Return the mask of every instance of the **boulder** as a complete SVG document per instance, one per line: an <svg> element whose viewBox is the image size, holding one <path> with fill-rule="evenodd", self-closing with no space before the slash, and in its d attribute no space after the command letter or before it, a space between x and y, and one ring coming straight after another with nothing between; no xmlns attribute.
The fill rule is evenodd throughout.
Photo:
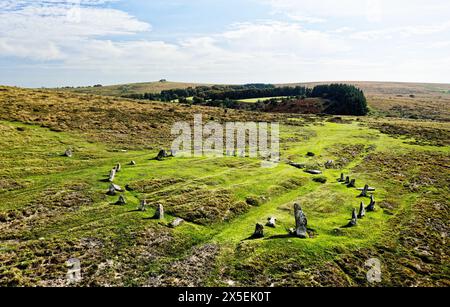
<svg viewBox="0 0 450 307"><path fill-rule="evenodd" d="M307 220L306 216L302 210L301 206L297 203L295 203L294 206L294 211L296 226L292 233L291 234L300 238L308 238L307 227Z"/></svg>
<svg viewBox="0 0 450 307"><path fill-rule="evenodd" d="M365 206L364 202L361 202L358 214L358 219L362 219L365 215L366 213Z"/></svg>
<svg viewBox="0 0 450 307"><path fill-rule="evenodd" d="M267 226L273 228L277 227L276 226L276 218L274 217L269 217L267 222L266 225Z"/></svg>
<svg viewBox="0 0 450 307"><path fill-rule="evenodd" d="M254 234L253 232L252 238L263 238L264 236L264 226L262 224L258 223L257 222L255 229Z"/></svg>

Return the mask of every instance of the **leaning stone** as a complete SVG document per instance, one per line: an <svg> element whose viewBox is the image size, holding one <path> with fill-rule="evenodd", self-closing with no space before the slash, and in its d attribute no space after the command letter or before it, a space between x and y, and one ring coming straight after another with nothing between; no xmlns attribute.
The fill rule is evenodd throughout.
<svg viewBox="0 0 450 307"><path fill-rule="evenodd" d="M143 211L143 212L147 210L147 202L144 198L143 200L141 200L139 205L137 209L139 211Z"/></svg>
<svg viewBox="0 0 450 307"><path fill-rule="evenodd" d="M376 204L373 193L371 196L371 200L369 205L366 207L366 211L370 212L374 212L375 210L375 202Z"/></svg>
<svg viewBox="0 0 450 307"><path fill-rule="evenodd" d="M120 194L119 199L116 203L116 205L125 205L126 203L126 201L123 195L121 195Z"/></svg>
<svg viewBox="0 0 450 307"><path fill-rule="evenodd" d="M356 180L354 179L353 178L347 186L349 188L354 188L356 185Z"/></svg>
<svg viewBox="0 0 450 307"><path fill-rule="evenodd" d="M128 164L134 166L136 165L136 162L133 160Z"/></svg>
<svg viewBox="0 0 450 307"><path fill-rule="evenodd" d="M254 233L252 236L252 238L263 238L264 236L264 226L262 224L258 223L257 222Z"/></svg>
<svg viewBox="0 0 450 307"><path fill-rule="evenodd" d="M348 227L352 227L357 225L357 219L358 219L357 215L357 211L354 207L352 214L352 216L351 220L347 226Z"/></svg>
<svg viewBox="0 0 450 307"><path fill-rule="evenodd" d="M317 175L321 174L323 173L319 170L305 170L305 172L310 174Z"/></svg>
<svg viewBox="0 0 450 307"><path fill-rule="evenodd" d="M360 195L358 196L361 197L368 197L368 194L369 186L366 184L362 190Z"/></svg>
<svg viewBox="0 0 450 307"><path fill-rule="evenodd" d="M276 218L274 217L269 217L266 226L273 228L277 227L276 226Z"/></svg>
<svg viewBox="0 0 450 307"><path fill-rule="evenodd" d="M361 202L358 215L358 219L362 219L365 215L366 213L365 206L364 202Z"/></svg>
<svg viewBox="0 0 450 307"><path fill-rule="evenodd" d="M164 219L164 209L162 204L158 204L157 207L157 209L153 218L156 219Z"/></svg>
<svg viewBox="0 0 450 307"><path fill-rule="evenodd" d="M296 227L293 232L290 233L293 235L302 238L308 238L307 228L307 219L301 207L298 203L294 203L294 212L296 224Z"/></svg>
<svg viewBox="0 0 450 307"><path fill-rule="evenodd" d="M64 156L69 157L69 158L73 157L73 151L71 149L67 149L64 154Z"/></svg>
<svg viewBox="0 0 450 307"><path fill-rule="evenodd" d="M109 182L113 182L115 178L116 173L116 169L114 168L110 171L109 178Z"/></svg>

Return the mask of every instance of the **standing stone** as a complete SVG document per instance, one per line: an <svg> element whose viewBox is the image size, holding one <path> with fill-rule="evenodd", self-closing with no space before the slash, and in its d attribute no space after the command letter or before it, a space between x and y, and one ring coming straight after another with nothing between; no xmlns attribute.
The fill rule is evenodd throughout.
<svg viewBox="0 0 450 307"><path fill-rule="evenodd" d="M365 216L366 213L365 206L364 202L361 202L358 215L358 218L361 219Z"/></svg>
<svg viewBox="0 0 450 307"><path fill-rule="evenodd" d="M262 224L258 223L257 222L254 233L252 236L252 238L263 238L264 236L264 226Z"/></svg>
<svg viewBox="0 0 450 307"><path fill-rule="evenodd" d="M345 184L349 185L347 184L350 184L350 177L348 176L346 176L345 183Z"/></svg>
<svg viewBox="0 0 450 307"><path fill-rule="evenodd" d="M368 197L368 194L367 194L369 190L369 185L366 184L362 190L360 195L358 196L361 197Z"/></svg>
<svg viewBox="0 0 450 307"><path fill-rule="evenodd" d="M121 165L119 162L115 167L116 172L120 172L121 170Z"/></svg>
<svg viewBox="0 0 450 307"><path fill-rule="evenodd" d="M183 223L184 223L184 220L180 218L177 218L169 224L169 227L173 228L177 227Z"/></svg>
<svg viewBox="0 0 450 307"><path fill-rule="evenodd" d="M276 226L276 218L274 217L269 217L266 226L273 228L277 227Z"/></svg>
<svg viewBox="0 0 450 307"><path fill-rule="evenodd" d="M352 213L352 217L351 220L347 226L348 227L352 227L357 225L357 221L358 217L357 216L357 212L356 208L354 208Z"/></svg>
<svg viewBox="0 0 450 307"><path fill-rule="evenodd" d="M156 158L156 160L162 161L161 160L166 157L167 157L167 155L166 151L162 149L163 150L160 150Z"/></svg>
<svg viewBox="0 0 450 307"><path fill-rule="evenodd" d="M143 211L143 212L147 210L147 202L144 198L143 201L142 199L137 210L139 211Z"/></svg>
<svg viewBox="0 0 450 307"><path fill-rule="evenodd" d="M340 178L339 177L338 182L344 182L345 180L344 173L341 173Z"/></svg>
<svg viewBox="0 0 450 307"><path fill-rule="evenodd" d="M136 165L136 162L133 160L128 164L134 166Z"/></svg>
<svg viewBox="0 0 450 307"><path fill-rule="evenodd" d="M64 156L69 157L69 158L73 157L73 151L70 149L66 149L66 152L65 150Z"/></svg>
<svg viewBox="0 0 450 307"><path fill-rule="evenodd" d="M120 194L119 199L116 203L116 205L125 205L126 203L126 201L123 195L121 195Z"/></svg>
<svg viewBox="0 0 450 307"><path fill-rule="evenodd" d="M162 204L158 204L157 207L157 209L154 216L154 219L164 219L164 209Z"/></svg>
<svg viewBox="0 0 450 307"><path fill-rule="evenodd" d="M295 203L294 206L294 212L296 224L296 227L291 234L298 237L303 238L308 238L307 228L307 220L306 216L302 210L301 206L297 203Z"/></svg>
<svg viewBox="0 0 450 307"><path fill-rule="evenodd" d="M370 202L371 203L367 206L366 211L370 212L374 212L375 210L375 202L376 204L373 193L370 198L371 198Z"/></svg>
<svg viewBox="0 0 450 307"><path fill-rule="evenodd" d="M356 179L352 179L348 185L347 186L348 188L352 188L356 187Z"/></svg>
<svg viewBox="0 0 450 307"><path fill-rule="evenodd" d="M114 168L110 171L109 178L109 182L113 182L115 178L116 173L116 169Z"/></svg>

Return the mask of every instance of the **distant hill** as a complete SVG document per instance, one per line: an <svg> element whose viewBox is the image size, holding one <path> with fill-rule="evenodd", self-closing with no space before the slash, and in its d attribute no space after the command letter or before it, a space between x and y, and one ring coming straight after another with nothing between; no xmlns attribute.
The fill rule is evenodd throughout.
<svg viewBox="0 0 450 307"><path fill-rule="evenodd" d="M312 87L319 84L340 83L352 84L363 90L367 98L368 104L374 115L388 116L417 119L428 119L450 121L450 84L414 83L388 82L376 82L348 81L334 82L322 82L279 84L276 86L291 86L300 85ZM157 93L164 90L193 87L207 84L173 82L148 82L144 83L137 83L96 87L66 88L62 90L80 93L114 96L119 96L132 94Z"/></svg>

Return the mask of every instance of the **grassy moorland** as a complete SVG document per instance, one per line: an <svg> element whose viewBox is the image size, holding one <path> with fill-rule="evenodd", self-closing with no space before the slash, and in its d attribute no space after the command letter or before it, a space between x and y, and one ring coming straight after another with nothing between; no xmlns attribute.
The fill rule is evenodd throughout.
<svg viewBox="0 0 450 307"><path fill-rule="evenodd" d="M19 286L65 286L66 260L73 257L81 259L83 279L79 285L122 286L368 286L365 263L370 258L379 258L382 264L382 286L450 286L448 235L449 231L450 125L446 122L432 122L379 117L320 117L283 114L255 113L223 109L137 101L84 94L0 87L0 285ZM261 160L246 158L167 158L162 161L153 160L159 149L171 145L170 128L175 121L191 121L195 113L202 113L205 120L228 121L279 121L281 125L281 163L275 168L261 168ZM342 228L348 223L352 209L359 207L358 191L336 182L341 172L355 178L358 187L368 184L376 188L377 211L369 214L353 228ZM294 226L293 204L300 202L308 218L311 238L303 240L287 236L287 229ZM109 184L105 180L111 168L119 162L123 165L114 182L129 189L124 194L128 204L122 206L114 205L118 198L105 195ZM257 222L264 223L269 216L277 216L277 228L266 228L265 239L248 240ZM288 159L322 170L325 183L316 182L314 176L288 165ZM167 219L160 221L151 219L158 203L164 204ZM151 206L145 213L136 210L140 200L146 198ZM187 222L174 229L166 225L178 216ZM75 151L72 159L61 155L69 146ZM323 166L327 160L334 160L334 166L328 170ZM314 157L307 157L308 152L316 153ZM133 159L137 165L127 165Z"/></svg>

